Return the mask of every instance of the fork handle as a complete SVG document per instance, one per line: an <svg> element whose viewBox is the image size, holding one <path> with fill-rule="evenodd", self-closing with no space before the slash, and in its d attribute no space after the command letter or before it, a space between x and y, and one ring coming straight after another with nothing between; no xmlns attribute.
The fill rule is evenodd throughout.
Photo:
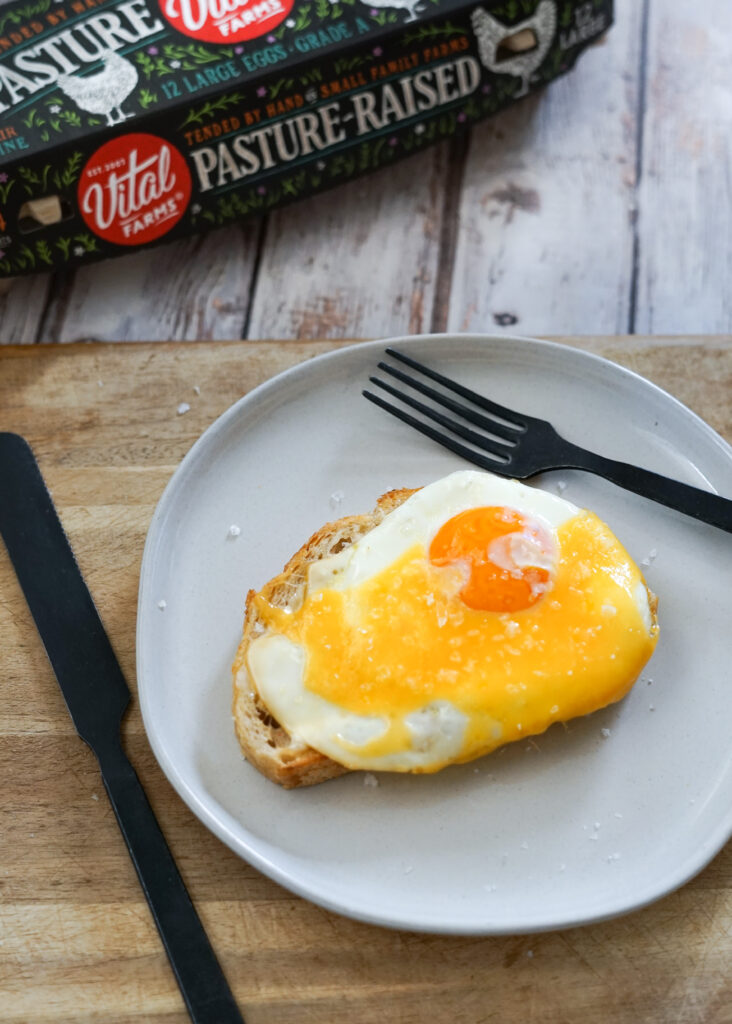
<svg viewBox="0 0 732 1024"><path fill-rule="evenodd" d="M732 532L732 500L632 465L603 457L574 445L567 443L565 468L576 468L597 474L626 489L728 532Z"/></svg>

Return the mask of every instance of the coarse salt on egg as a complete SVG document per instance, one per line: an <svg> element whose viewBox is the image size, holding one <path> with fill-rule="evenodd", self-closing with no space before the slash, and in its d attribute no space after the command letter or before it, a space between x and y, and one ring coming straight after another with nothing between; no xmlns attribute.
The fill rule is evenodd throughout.
<svg viewBox="0 0 732 1024"><path fill-rule="evenodd" d="M247 666L262 699L278 722L294 737L352 769L432 772L452 762L469 760L513 740L542 732L553 722L588 713L623 697L654 650L657 630L640 571L600 519L557 496L504 478L468 470L457 472L419 490L352 545L309 566L304 597L297 608L276 608L257 596L257 608L267 630L250 645Z"/></svg>

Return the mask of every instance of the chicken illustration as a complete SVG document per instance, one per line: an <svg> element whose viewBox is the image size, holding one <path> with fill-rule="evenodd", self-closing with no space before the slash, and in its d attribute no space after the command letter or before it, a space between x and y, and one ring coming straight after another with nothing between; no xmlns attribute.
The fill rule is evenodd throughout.
<svg viewBox="0 0 732 1024"><path fill-rule="evenodd" d="M522 87L517 97L523 96L528 93L532 77L539 68L548 52L555 34L557 22L556 0L541 0L533 16L513 26L507 26L490 15L483 8L477 8L472 15L472 23L478 44L478 49L481 61L487 69L497 73L514 75L522 80ZM501 47L509 55L498 54Z"/></svg>
<svg viewBox="0 0 732 1024"><path fill-rule="evenodd" d="M405 24L416 19L416 9L423 0L374 0L361 0L366 6L376 9L392 8L398 10L407 10L408 15L404 22Z"/></svg>
<svg viewBox="0 0 732 1024"><path fill-rule="evenodd" d="M121 55L113 51L108 51L103 58L104 67L97 73L83 77L66 74L60 77L57 84L67 97L73 100L79 108L89 113L106 116L108 126L118 124L133 115L122 113L121 105L134 89L138 81L138 73L134 66Z"/></svg>

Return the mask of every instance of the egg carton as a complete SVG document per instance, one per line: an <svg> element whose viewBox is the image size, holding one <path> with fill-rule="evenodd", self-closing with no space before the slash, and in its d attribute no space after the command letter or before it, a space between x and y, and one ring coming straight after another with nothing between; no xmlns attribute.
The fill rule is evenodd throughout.
<svg viewBox="0 0 732 1024"><path fill-rule="evenodd" d="M22 0L0 8L0 278L71 267L251 218L395 162L488 117L571 69L580 53L607 30L614 18L611 0L243 0Z"/></svg>

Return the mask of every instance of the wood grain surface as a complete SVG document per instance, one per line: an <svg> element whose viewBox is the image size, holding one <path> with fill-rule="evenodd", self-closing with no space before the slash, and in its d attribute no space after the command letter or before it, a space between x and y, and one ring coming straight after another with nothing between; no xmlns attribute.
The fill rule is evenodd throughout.
<svg viewBox="0 0 732 1024"><path fill-rule="evenodd" d="M129 752L249 1024L484 1024L606 1024L730 1024L732 1017L732 851L730 845L691 883L640 912L600 925L532 936L489 938L424 936L355 923L293 896L240 860L199 823L169 785L148 748L135 698L123 732ZM0 1020L6 1024L183 1024L188 1019L103 788L95 760L74 731L5 552L0 544ZM239 396L285 367L337 346L335 341L167 344L11 346L0 349L0 429L22 432L32 444L133 693L136 602L140 560L151 513L172 471L199 434ZM732 336L711 338L628 338L562 339L627 365L673 393L732 441ZM175 411L184 400L192 407L182 416Z"/></svg>
<svg viewBox="0 0 732 1024"><path fill-rule="evenodd" d="M588 50L569 74L458 139L412 157L398 165L252 222L66 273L17 280L0 300L0 334L6 343L48 342L154 340L375 337L444 329L536 334L716 333L730 330L730 201L732 4L727 0L616 0L616 24L597 45Z"/></svg>

